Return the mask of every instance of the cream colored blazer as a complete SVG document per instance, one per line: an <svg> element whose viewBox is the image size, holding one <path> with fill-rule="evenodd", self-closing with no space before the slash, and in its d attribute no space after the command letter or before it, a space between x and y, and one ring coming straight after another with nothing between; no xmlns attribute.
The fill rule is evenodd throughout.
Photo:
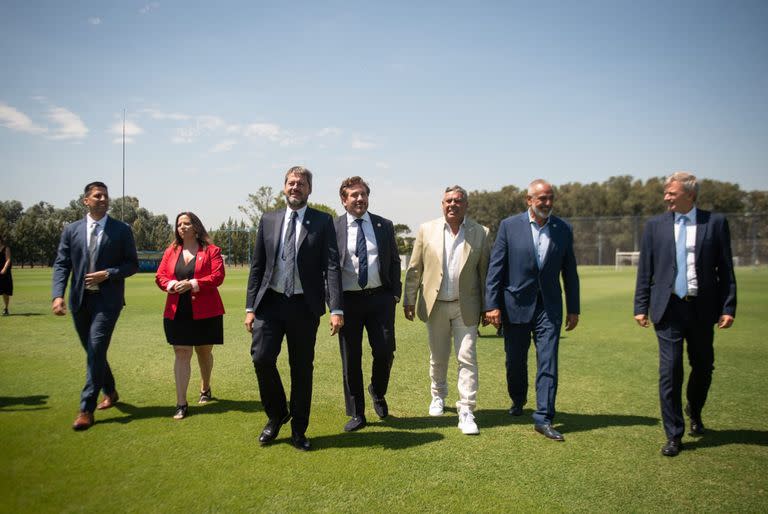
<svg viewBox="0 0 768 514"><path fill-rule="evenodd" d="M438 295L443 273L444 241L444 218L439 218L420 225L408 268L406 272L404 294L404 305L416 305L416 312L420 320L427 322ZM464 323L469 326L476 324L480 321L481 314L484 310L485 285L490 253L490 240L487 228L465 217L465 241L461 264L459 283L459 299L461 312Z"/></svg>

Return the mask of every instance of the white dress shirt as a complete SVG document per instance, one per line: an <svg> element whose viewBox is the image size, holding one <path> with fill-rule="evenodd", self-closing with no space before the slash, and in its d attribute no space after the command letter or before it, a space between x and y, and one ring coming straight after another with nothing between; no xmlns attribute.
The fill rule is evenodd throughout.
<svg viewBox="0 0 768 514"><path fill-rule="evenodd" d="M293 243L296 247L296 259L293 270L287 270L285 262L282 257L283 253L283 246L287 243L284 240L293 210L289 208L286 208L280 239L280 242L275 263L275 268L270 281L270 288L281 294L284 293L285 274L289 272L294 273L294 295L303 294L303 290L300 279L297 266L298 262L298 243L300 235L305 229L303 227L303 222L307 207L306 205L297 211L298 215L296 220L295 233L295 239Z"/></svg>
<svg viewBox="0 0 768 514"><path fill-rule="evenodd" d="M439 291L437 296L437 300L444 301L454 301L459 299L459 281L461 269L461 264L465 241L465 223L462 222L457 233L455 235L447 222L444 224L443 237L443 274Z"/></svg>
<svg viewBox="0 0 768 514"><path fill-rule="evenodd" d="M358 225L353 215L346 213L347 229L347 249L344 261L342 265L342 283L344 291L357 291L362 290L358 284L359 268L359 260L356 254L357 248ZM380 277L378 251L375 235L370 216L367 212L359 219L363 219L362 228L366 241L368 269L368 281L365 289L377 288L382 285Z"/></svg>
<svg viewBox="0 0 768 514"><path fill-rule="evenodd" d="M540 270L543 266L543 265L550 243L550 233L549 224L550 218L548 217L544 225L540 227L535 218L529 210L529 216L531 229L531 233L533 238L533 242L537 257L538 266Z"/></svg>
<svg viewBox="0 0 768 514"><path fill-rule="evenodd" d="M696 220L697 211L695 206L686 214L675 213L674 235L676 242L680 228L680 224L679 220L681 216L687 216L686 227L686 276L688 287L688 295L692 296L696 296L698 291L698 285L695 264L695 257L696 233L697 229Z"/></svg>

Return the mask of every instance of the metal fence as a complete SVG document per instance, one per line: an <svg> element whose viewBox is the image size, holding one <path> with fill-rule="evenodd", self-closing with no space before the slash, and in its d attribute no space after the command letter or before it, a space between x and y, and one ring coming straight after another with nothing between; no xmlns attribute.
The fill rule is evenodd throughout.
<svg viewBox="0 0 768 514"><path fill-rule="evenodd" d="M615 265L616 252L626 252L639 251L644 227L648 217L638 216L620 216L616 217L589 217L567 218L568 222L572 224L574 231L574 243L577 260L580 265ZM768 214L726 214L730 229L734 264L738 266L750 266L768 263Z"/></svg>

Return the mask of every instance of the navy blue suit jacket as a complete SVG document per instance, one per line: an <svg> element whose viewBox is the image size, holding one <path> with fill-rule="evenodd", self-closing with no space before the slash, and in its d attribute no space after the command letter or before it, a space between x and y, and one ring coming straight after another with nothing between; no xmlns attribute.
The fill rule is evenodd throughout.
<svg viewBox="0 0 768 514"><path fill-rule="evenodd" d="M393 223L389 220L369 212L378 250L379 273L382 286L390 292L393 297L400 298L402 293L401 268L401 262L394 232ZM340 262L342 267L347 253L347 217L346 213L336 218L335 225Z"/></svg>
<svg viewBox="0 0 768 514"><path fill-rule="evenodd" d="M125 279L138 271L138 262L134 238L130 226L108 216L97 253L96 271L108 270L109 278L99 284L100 300L107 310L119 311L124 305ZM69 297L69 307L72 312L76 312L82 307L85 277L88 270L87 224L85 217L66 226L62 232L53 271L52 298L64 297L68 278L71 273L71 287Z"/></svg>
<svg viewBox="0 0 768 514"><path fill-rule="evenodd" d="M326 297L330 310L342 310L342 297L341 272L332 217L328 214L309 207L305 211L302 226L299 230L299 240L296 259L304 297L310 311L319 317L324 314ZM265 213L260 220L247 287L246 308L256 311L268 288L275 269L275 264L282 234L282 226L286 210L279 210ZM328 288L326 296L326 282Z"/></svg>
<svg viewBox="0 0 768 514"><path fill-rule="evenodd" d="M696 312L702 322L715 324L723 313L735 317L736 303L736 284L732 261L730 234L727 219L719 214L697 209L696 218L695 266L698 285ZM676 245L674 235L674 212L668 212L652 218L646 224L643 235L638 268L634 305L634 315L649 314L654 325L662 319L674 290L676 271Z"/></svg>
<svg viewBox="0 0 768 514"><path fill-rule="evenodd" d="M563 307L560 280L561 274L565 290L567 313L580 314L579 281L573 246L573 235L571 227L561 219L551 215L549 222L550 242L543 266L539 268L531 232L529 213L525 212L502 220L491 254L486 283L486 310L501 309L504 317L509 323L529 323L533 318L537 302L537 294L541 294L545 310L554 325L562 324Z"/></svg>

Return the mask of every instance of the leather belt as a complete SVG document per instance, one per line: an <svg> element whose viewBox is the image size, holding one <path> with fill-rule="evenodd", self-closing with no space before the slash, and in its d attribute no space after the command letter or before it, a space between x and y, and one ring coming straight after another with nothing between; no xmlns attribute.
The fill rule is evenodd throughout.
<svg viewBox="0 0 768 514"><path fill-rule="evenodd" d="M676 295L674 295L675 297L684 302L689 303L695 301L696 297L697 296L687 295L683 296L685 297L680 297Z"/></svg>
<svg viewBox="0 0 768 514"><path fill-rule="evenodd" d="M382 286L376 288L357 290L350 290L344 291L344 294L355 296L371 296L376 294L383 293L386 289Z"/></svg>

